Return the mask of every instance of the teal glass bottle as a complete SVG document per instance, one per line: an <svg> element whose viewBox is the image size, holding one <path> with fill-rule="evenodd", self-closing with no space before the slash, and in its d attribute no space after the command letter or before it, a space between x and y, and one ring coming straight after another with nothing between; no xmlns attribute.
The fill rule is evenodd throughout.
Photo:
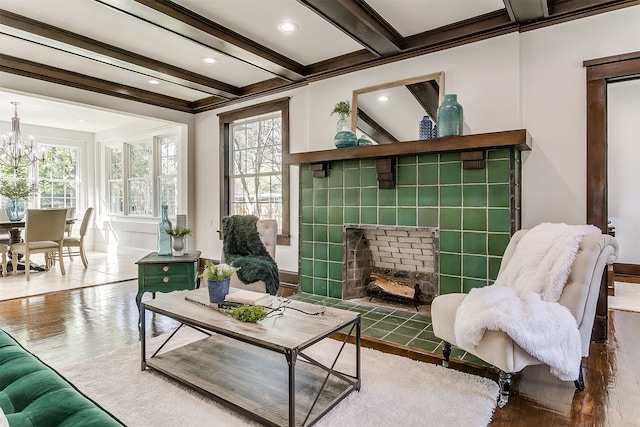
<svg viewBox="0 0 640 427"><path fill-rule="evenodd" d="M162 216L161 220L158 225L158 249L157 251L158 255L167 256L173 255L172 254L171 236L165 231L172 228L172 224L168 218L168 206L163 204L162 207Z"/></svg>
<svg viewBox="0 0 640 427"><path fill-rule="evenodd" d="M440 137L462 135L463 133L463 108L457 101L457 94L445 94L442 104L439 107L437 111L437 136Z"/></svg>

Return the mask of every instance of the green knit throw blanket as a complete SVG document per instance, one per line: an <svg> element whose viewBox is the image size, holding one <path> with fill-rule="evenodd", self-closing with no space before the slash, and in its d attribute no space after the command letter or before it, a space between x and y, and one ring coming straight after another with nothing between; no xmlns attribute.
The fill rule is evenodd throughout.
<svg viewBox="0 0 640 427"><path fill-rule="evenodd" d="M258 218L252 215L233 215L222 218L223 244L223 252L226 263L238 268L237 276L243 283L248 284L261 280L265 283L269 294L276 295L279 285L279 276L277 264L270 255L261 240L256 225Z"/></svg>

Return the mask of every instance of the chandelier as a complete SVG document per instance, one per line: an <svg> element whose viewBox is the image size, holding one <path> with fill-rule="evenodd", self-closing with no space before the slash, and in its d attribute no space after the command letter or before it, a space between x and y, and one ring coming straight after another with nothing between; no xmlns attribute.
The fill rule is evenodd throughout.
<svg viewBox="0 0 640 427"><path fill-rule="evenodd" d="M12 130L4 135L0 144L0 165L17 169L21 167L26 167L33 164L37 161L44 161L44 153L38 155L34 148L33 138L31 135L27 143L22 138L20 127L20 120L17 113L17 107L20 103L15 101L10 103L14 105L14 116L12 119Z"/></svg>

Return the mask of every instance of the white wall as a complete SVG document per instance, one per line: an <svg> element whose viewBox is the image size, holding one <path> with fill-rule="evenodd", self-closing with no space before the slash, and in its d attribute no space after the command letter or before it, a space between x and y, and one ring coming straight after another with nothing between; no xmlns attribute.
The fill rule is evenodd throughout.
<svg viewBox="0 0 640 427"><path fill-rule="evenodd" d="M611 225L616 227L616 238L620 246L620 254L617 262L624 263L640 264L640 113L640 79L630 81L610 84L607 88L608 96L608 198L608 212Z"/></svg>

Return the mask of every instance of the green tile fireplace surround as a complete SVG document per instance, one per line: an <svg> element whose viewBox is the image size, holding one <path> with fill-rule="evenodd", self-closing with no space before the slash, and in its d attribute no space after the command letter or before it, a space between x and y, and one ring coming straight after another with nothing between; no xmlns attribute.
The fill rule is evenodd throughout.
<svg viewBox="0 0 640 427"><path fill-rule="evenodd" d="M368 159L363 146L318 152L317 158L326 163L327 177L314 177L309 153L297 158L300 162L300 204L299 281L302 292L342 299L344 254L343 243L344 224L417 227L437 227L439 231L439 293L468 292L471 288L489 285L496 279L502 255L511 235L520 228L521 149L530 149L530 135L521 130L522 137L510 144L492 143L490 138L483 138L483 142L472 147L459 148L466 136L396 144L399 152L392 154L395 160L395 188L377 188L376 157L389 157L388 147L379 148L386 151L383 156L373 151ZM480 169L464 169L461 157L464 148L484 151L485 167ZM436 151L440 140L451 151ZM410 153L420 147L415 143L424 144L425 153ZM342 160L340 151L356 149L359 153L345 153ZM486 134L496 136L496 141L501 141L502 133ZM289 163L296 163L296 155L289 155ZM457 144L451 149L451 140ZM479 138L472 136L474 144ZM381 146L370 146L375 150ZM354 154L361 158L350 158Z"/></svg>

